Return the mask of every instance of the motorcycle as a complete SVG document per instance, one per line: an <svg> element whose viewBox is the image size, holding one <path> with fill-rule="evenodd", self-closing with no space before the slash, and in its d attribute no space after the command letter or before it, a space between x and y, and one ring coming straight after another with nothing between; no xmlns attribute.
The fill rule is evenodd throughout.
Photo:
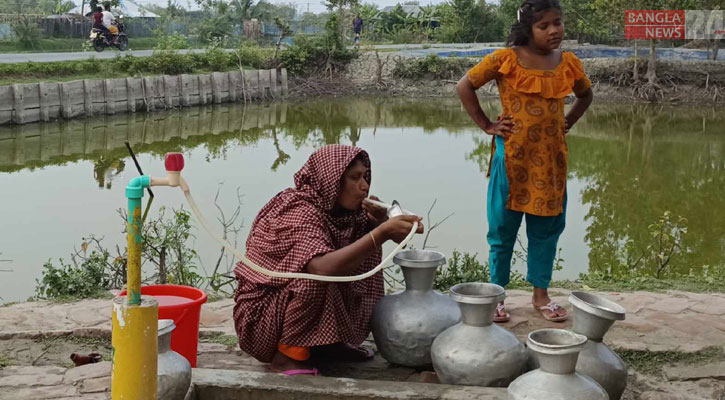
<svg viewBox="0 0 725 400"><path fill-rule="evenodd" d="M116 29L109 29L111 32L110 38L104 38L104 33L100 29L92 28L90 39L96 52L102 52L107 47L117 47L120 51L124 51L128 49L128 38L125 32L125 26L123 22L123 16L121 15L117 20L113 22L111 27Z"/></svg>

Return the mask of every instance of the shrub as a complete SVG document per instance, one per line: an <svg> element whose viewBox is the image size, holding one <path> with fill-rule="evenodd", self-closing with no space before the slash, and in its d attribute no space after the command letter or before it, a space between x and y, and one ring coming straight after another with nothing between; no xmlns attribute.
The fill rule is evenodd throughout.
<svg viewBox="0 0 725 400"><path fill-rule="evenodd" d="M41 32L37 24L28 20L27 18L20 18L10 26L11 27L19 43L26 49L35 49L39 41Z"/></svg>
<svg viewBox="0 0 725 400"><path fill-rule="evenodd" d="M187 37L177 33L170 35L164 35L159 37L155 49L160 50L172 50L185 49L189 48L189 42Z"/></svg>
<svg viewBox="0 0 725 400"><path fill-rule="evenodd" d="M155 51L152 57L149 57L145 59L136 59L141 63L145 63L145 68L141 68L138 72L145 72L155 74L162 74L175 75L193 72L193 66L190 61L190 57L186 54L180 54L173 51Z"/></svg>
<svg viewBox="0 0 725 400"><path fill-rule="evenodd" d="M100 252L94 251L78 265L75 256L72 256L73 264L66 264L63 259L59 259L59 267L55 266L50 260L44 264L41 279L36 281L36 297L40 299L55 299L100 297L109 286L110 280L106 278L106 269L110 255L106 250Z"/></svg>
<svg viewBox="0 0 725 400"><path fill-rule="evenodd" d="M263 49L258 46L250 44L243 43L234 51L233 56L236 59L235 62L241 62L242 65L249 66L259 69L265 67L270 61L272 55L272 51L268 49Z"/></svg>
<svg viewBox="0 0 725 400"><path fill-rule="evenodd" d="M439 268L436 272L434 287L437 290L446 291L456 284L470 282L490 282L490 273L488 264L480 264L476 258L477 254L461 253L454 249L451 259L450 257L447 267Z"/></svg>
<svg viewBox="0 0 725 400"><path fill-rule="evenodd" d="M302 74L308 65L308 60L314 59L320 56L322 51L321 41L319 37L315 37L297 36L293 45L287 48L280 53L280 62L293 74Z"/></svg>
<svg viewBox="0 0 725 400"><path fill-rule="evenodd" d="M81 250L71 254L71 264L60 258L58 267L50 260L44 264L41 278L36 281L36 299L67 299L101 297L110 289L122 289L125 284L127 253L117 248L118 254L114 258L97 237L91 236L83 239ZM147 264L152 263L154 272L143 276L145 283L171 283L199 287L203 284L205 279L197 273L197 254L189 240L193 238L191 234L190 213L185 210L172 210L173 214L168 219L165 215L165 208L161 207L158 218L147 221L143 228L142 260ZM127 217L125 212L120 211L125 233ZM94 249L89 251L89 245L93 245ZM145 267L144 271L149 271L150 267Z"/></svg>
<svg viewBox="0 0 725 400"><path fill-rule="evenodd" d="M313 74L323 71L330 74L340 70L358 55L355 51L348 50L339 34L336 14L331 14L326 24L324 34L317 36L296 35L293 45L281 52L279 61L292 73L299 74Z"/></svg>
<svg viewBox="0 0 725 400"><path fill-rule="evenodd" d="M456 284L472 282L490 282L490 270L488 260L483 263L478 261L477 254L463 253L455 250L446 267L440 268L436 271L436 276L434 282L434 287L436 290L447 291ZM510 281L506 288L509 289L525 287L529 285L526 281L524 276L519 271L511 270Z"/></svg>
<svg viewBox="0 0 725 400"><path fill-rule="evenodd" d="M427 36L422 32L412 29L405 28L401 28L389 34L388 37L392 43L397 44L407 44L422 43L427 41Z"/></svg>
<svg viewBox="0 0 725 400"><path fill-rule="evenodd" d="M396 65L393 71L394 77L417 80L428 79L448 79L460 77L473 64L471 60L455 58L442 58L435 55L430 55L421 59L410 59L399 61Z"/></svg>
<svg viewBox="0 0 725 400"><path fill-rule="evenodd" d="M203 61L205 63L205 67L215 71L224 71L228 69L235 64L233 59L233 54L228 53L223 49L217 46L209 46L204 54Z"/></svg>

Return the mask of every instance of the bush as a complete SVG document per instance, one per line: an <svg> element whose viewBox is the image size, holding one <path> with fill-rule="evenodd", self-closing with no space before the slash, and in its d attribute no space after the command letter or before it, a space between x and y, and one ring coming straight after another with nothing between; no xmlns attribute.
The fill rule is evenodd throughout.
<svg viewBox="0 0 725 400"><path fill-rule="evenodd" d="M59 267L55 266L50 260L44 264L41 279L36 281L36 297L40 299L56 299L102 297L103 293L110 288L110 279L106 277L110 254L104 250L100 252L94 251L78 265L76 261L76 255L72 255L73 265L65 263L63 259L59 259Z"/></svg>
<svg viewBox="0 0 725 400"><path fill-rule="evenodd" d="M237 62L241 62L242 65L249 66L259 69L265 67L270 61L273 51L269 49L263 49L258 46L244 43L242 43L239 48L234 51L233 55L236 59Z"/></svg>
<svg viewBox="0 0 725 400"><path fill-rule="evenodd" d="M175 75L193 72L193 65L188 54L180 54L173 51L155 51L152 57L137 59L138 69L136 72L140 73L144 72L154 74L162 74Z"/></svg>
<svg viewBox="0 0 725 400"><path fill-rule="evenodd" d="M211 46L206 49L206 51L201 59L205 67L215 71L222 71L226 70L235 65L234 58L233 54L227 52L223 49L217 46Z"/></svg>
<svg viewBox="0 0 725 400"><path fill-rule="evenodd" d="M489 265L479 263L476 258L478 254L461 253L454 249L451 259L449 259L448 266L437 270L434 282L434 287L436 290L447 291L453 286L460 283L473 282L490 282L490 276Z"/></svg>
<svg viewBox="0 0 725 400"><path fill-rule="evenodd" d="M331 68L335 70L340 70L356 56L355 52L348 50L344 47L332 47L329 40L323 36L295 36L294 45L290 46L281 52L279 58L280 63L289 70L290 73L303 75L312 74L320 72L328 66L328 61Z"/></svg>
<svg viewBox="0 0 725 400"><path fill-rule="evenodd" d="M410 59L399 61L396 65L393 71L394 77L417 80L428 79L456 79L464 74L474 63L470 60L455 58L442 58L435 55L430 55L421 59Z"/></svg>
<svg viewBox="0 0 725 400"><path fill-rule="evenodd" d="M323 53L322 42L321 38L316 37L299 36L295 38L294 45L287 48L280 53L280 62L293 74L303 74L308 65L308 60L319 58Z"/></svg>
<svg viewBox="0 0 725 400"><path fill-rule="evenodd" d="M454 250L447 267L437 269L434 284L434 289L443 291L447 291L456 284L472 282L490 282L490 270L488 261L482 263L478 261L477 254L464 253ZM506 288L509 289L526 287L528 284L522 274L517 271L511 270L510 281Z"/></svg>
<svg viewBox="0 0 725 400"><path fill-rule="evenodd" d="M172 50L185 49L189 48L189 41L187 37L177 33L170 35L164 35L159 37L155 49L160 50Z"/></svg>
<svg viewBox="0 0 725 400"><path fill-rule="evenodd" d="M394 44L408 44L423 43L428 39L424 32L418 31L412 29L402 28L388 35L389 40Z"/></svg>
<svg viewBox="0 0 725 400"><path fill-rule="evenodd" d="M316 36L299 35L295 37L294 44L281 52L279 60L291 73L308 75L321 72L331 74L342 69L358 55L355 51L348 50L338 32L337 14L331 14L327 22L324 34Z"/></svg>
<svg viewBox="0 0 725 400"><path fill-rule="evenodd" d="M126 273L127 253L117 248L117 256L112 257L109 252L102 244L100 239L91 236L84 239L80 250L71 254L71 264L65 263L63 259L59 259L59 266L54 265L50 260L44 264L41 279L36 280L36 299L68 299L102 297L110 289L122 289L126 282ZM143 236L142 259L144 263L144 283L161 284L171 283L199 287L204 283L205 279L197 273L198 268L196 264L197 254L189 240L193 238L191 234L190 213L185 210L172 210L173 215L166 219L164 206L162 207L157 218L148 220L143 227ZM127 217L125 211L120 211L125 233ZM149 273L148 263L153 265L153 273ZM90 245L95 247L89 251Z"/></svg>
<svg viewBox="0 0 725 400"><path fill-rule="evenodd" d="M41 32L37 24L25 18L22 18L11 25L11 27L18 41L24 49L35 49L40 39Z"/></svg>

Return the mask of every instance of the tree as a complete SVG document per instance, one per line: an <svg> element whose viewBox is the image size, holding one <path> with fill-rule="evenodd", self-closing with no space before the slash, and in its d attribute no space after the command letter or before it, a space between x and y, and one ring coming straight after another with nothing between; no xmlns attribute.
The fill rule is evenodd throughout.
<svg viewBox="0 0 725 400"><path fill-rule="evenodd" d="M346 11L348 11L359 4L359 0L326 0L325 4L329 12L336 14L336 21L333 22L334 26L335 24L336 34L342 42L344 36L344 27L348 26L345 22L345 17ZM328 26L332 23L328 20ZM334 47L333 51L337 49Z"/></svg>
<svg viewBox="0 0 725 400"><path fill-rule="evenodd" d="M206 16L202 21L198 28L199 34L202 39L208 41L222 39L232 35L235 17L232 11L233 7L227 2L223 0L196 0L199 5L203 7L203 11Z"/></svg>
<svg viewBox="0 0 725 400"><path fill-rule="evenodd" d="M486 3L484 0L451 0L437 7L440 15L441 25L437 31L436 36L442 41L464 43L468 42L491 41L500 40L501 34L504 30L504 21L497 15L496 7Z"/></svg>
<svg viewBox="0 0 725 400"><path fill-rule="evenodd" d="M582 43L587 40L611 36L612 32L610 30L611 25L601 12L603 8L598 8L596 2L601 0L562 0L561 4L564 16L563 17L567 36L576 38L578 43ZM621 21L625 18L623 13L616 19Z"/></svg>
<svg viewBox="0 0 725 400"><path fill-rule="evenodd" d="M292 31L288 23L279 17L275 17L274 20L275 25L280 31L278 39L276 43L275 49L273 57L273 60L277 60L277 56L283 39L288 36L292 34Z"/></svg>

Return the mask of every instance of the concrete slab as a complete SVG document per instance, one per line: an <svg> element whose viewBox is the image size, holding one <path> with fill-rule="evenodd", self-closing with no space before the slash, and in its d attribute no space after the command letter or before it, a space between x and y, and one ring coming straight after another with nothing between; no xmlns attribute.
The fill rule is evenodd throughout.
<svg viewBox="0 0 725 400"><path fill-rule="evenodd" d="M400 382L387 382L383 385L378 381L359 380L344 378L333 378L317 376L285 376L280 374L230 370L194 369L193 378L195 400L214 400L263 399L268 400L309 399L324 400L341 399L360 400L365 399L418 400L506 400L506 388L465 387L435 384Z"/></svg>

